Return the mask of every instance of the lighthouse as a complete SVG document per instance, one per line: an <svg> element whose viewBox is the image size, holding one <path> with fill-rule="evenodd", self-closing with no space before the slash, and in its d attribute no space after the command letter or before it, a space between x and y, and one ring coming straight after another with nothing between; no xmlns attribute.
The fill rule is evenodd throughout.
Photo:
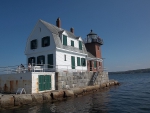
<svg viewBox="0 0 150 113"><path fill-rule="evenodd" d="M85 45L89 55L90 53L92 57L93 56L90 60L89 58L87 62L88 66L88 71L100 71L104 70L102 68L102 60L101 49L101 45L103 45L103 40L95 33L91 30L92 31L88 34L87 35L86 42L85 40Z"/></svg>

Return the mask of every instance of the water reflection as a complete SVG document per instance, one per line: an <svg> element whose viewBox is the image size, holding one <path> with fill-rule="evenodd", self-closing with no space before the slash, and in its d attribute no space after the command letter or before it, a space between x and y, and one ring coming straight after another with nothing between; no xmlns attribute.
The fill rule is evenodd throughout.
<svg viewBox="0 0 150 113"><path fill-rule="evenodd" d="M102 112L107 112L107 104L109 101L109 95L108 91L110 90L105 89L105 91L101 92L96 92L93 94L91 94L80 97L66 100L67 101L57 102L52 104L50 103L43 104L42 106L37 107L36 112L34 107L34 109L30 108L29 111L29 113L33 112L40 113L47 113L51 112L52 113L56 112L61 113L83 113L83 112L85 113L101 111Z"/></svg>

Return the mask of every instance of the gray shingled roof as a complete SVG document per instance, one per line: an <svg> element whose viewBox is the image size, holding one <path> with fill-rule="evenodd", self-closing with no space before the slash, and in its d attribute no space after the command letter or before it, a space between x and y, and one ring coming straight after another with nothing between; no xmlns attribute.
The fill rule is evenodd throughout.
<svg viewBox="0 0 150 113"><path fill-rule="evenodd" d="M97 58L89 52L86 53L88 53L88 57L93 58Z"/></svg>
<svg viewBox="0 0 150 113"><path fill-rule="evenodd" d="M76 38L76 37L73 33L66 30L65 30L67 34L69 37Z"/></svg>
<svg viewBox="0 0 150 113"><path fill-rule="evenodd" d="M39 20L53 33L59 35L59 32L63 30L62 29L55 26L49 23L42 20Z"/></svg>
<svg viewBox="0 0 150 113"><path fill-rule="evenodd" d="M61 28L58 28L58 27L51 24L42 20L40 20L49 30L55 34L59 35L59 33L63 33L65 31L69 37L73 38L77 38L76 37L73 33L68 31Z"/></svg>
<svg viewBox="0 0 150 113"><path fill-rule="evenodd" d="M78 39L78 37L73 34L73 33L68 31L61 28L58 28L58 27L51 24L42 20L39 20L52 32L52 36L53 35L56 46L56 47L69 50L71 51L83 53L87 54L87 51L83 42L82 41L83 49L81 50L78 49L80 48L76 48L71 46L66 46L62 45L59 35L59 33L63 33L65 31L69 37L76 39Z"/></svg>

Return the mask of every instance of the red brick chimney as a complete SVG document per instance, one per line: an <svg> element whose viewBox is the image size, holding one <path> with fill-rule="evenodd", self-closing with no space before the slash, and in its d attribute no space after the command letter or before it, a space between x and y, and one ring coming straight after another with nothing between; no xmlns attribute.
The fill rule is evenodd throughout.
<svg viewBox="0 0 150 113"><path fill-rule="evenodd" d="M72 28L70 28L70 32L74 33L74 29Z"/></svg>
<svg viewBox="0 0 150 113"><path fill-rule="evenodd" d="M60 28L61 26L61 21L59 17L58 17L56 22L56 26Z"/></svg>

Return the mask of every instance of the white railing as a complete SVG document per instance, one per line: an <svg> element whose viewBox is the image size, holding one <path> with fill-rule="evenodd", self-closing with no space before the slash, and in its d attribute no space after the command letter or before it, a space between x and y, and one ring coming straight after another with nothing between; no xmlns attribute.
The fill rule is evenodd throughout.
<svg viewBox="0 0 150 113"><path fill-rule="evenodd" d="M21 65L10 66L4 67L0 67L0 74L5 74L16 73L20 73L27 70L26 69L25 67L28 67L25 65L27 64L22 64L24 67L19 66Z"/></svg>
<svg viewBox="0 0 150 113"><path fill-rule="evenodd" d="M100 67L94 68L94 67L92 69L88 70L87 67L83 66L76 66L72 67L74 68L73 70L71 65L57 65L41 64L32 64L32 67L31 65L30 70L27 64L23 64L23 66L19 65L11 66L4 67L0 67L0 74L5 74L16 73L20 73L35 72L81 72L92 71L93 69L97 71L104 71L107 69L98 68Z"/></svg>
<svg viewBox="0 0 150 113"><path fill-rule="evenodd" d="M107 69L102 67L95 67L97 68L93 67L91 67L87 69L89 70L87 71L96 71L103 72L107 71Z"/></svg>

